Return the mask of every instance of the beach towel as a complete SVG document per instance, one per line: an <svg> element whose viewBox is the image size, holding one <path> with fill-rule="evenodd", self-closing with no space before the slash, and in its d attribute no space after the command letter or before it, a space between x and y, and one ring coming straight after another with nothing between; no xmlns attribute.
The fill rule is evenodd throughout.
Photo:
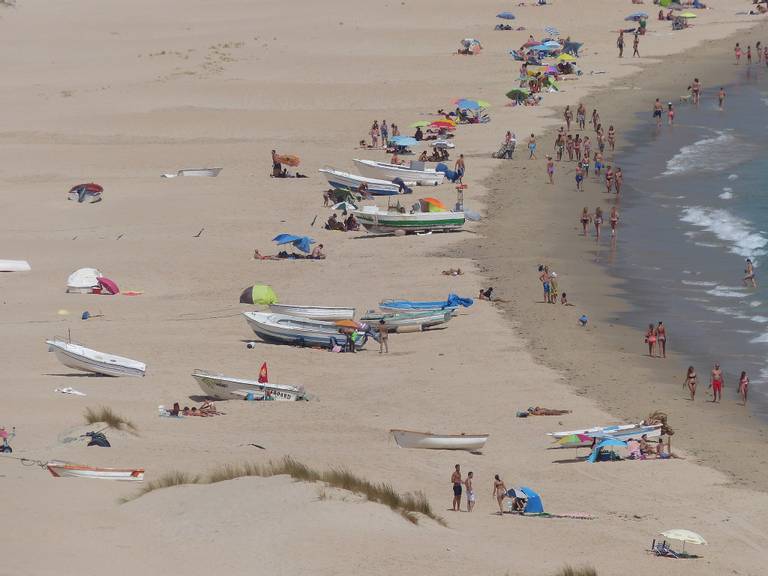
<svg viewBox="0 0 768 576"><path fill-rule="evenodd" d="M66 387L62 388L57 388L53 391L58 392L63 394L67 394L79 396L86 396L86 394L79 391L73 388L69 387Z"/></svg>

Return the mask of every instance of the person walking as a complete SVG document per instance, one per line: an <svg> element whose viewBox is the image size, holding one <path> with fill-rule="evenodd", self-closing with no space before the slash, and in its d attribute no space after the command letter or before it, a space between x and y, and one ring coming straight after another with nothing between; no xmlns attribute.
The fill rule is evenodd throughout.
<svg viewBox="0 0 768 576"><path fill-rule="evenodd" d="M453 488L453 500L452 511L460 511L460 504L462 493L462 485L463 485L461 476L460 465L456 464L453 472L451 476L451 481Z"/></svg>
<svg viewBox="0 0 768 576"><path fill-rule="evenodd" d="M500 477L497 473L494 477L492 496L496 498L499 510L499 515L503 517L503 501L507 493L507 489L504 483L500 478Z"/></svg>
<svg viewBox="0 0 768 576"><path fill-rule="evenodd" d="M617 167L614 173L614 184L617 197L620 195L623 182L623 173L621 168Z"/></svg>
<svg viewBox="0 0 768 576"><path fill-rule="evenodd" d="M585 129L586 117L586 109L583 103L579 103L577 110L576 116L578 129L583 130Z"/></svg>
<svg viewBox="0 0 768 576"><path fill-rule="evenodd" d="M661 103L659 98L656 98L654 104L653 113L653 117L656 121L656 125L660 128L662 124L662 113L663 107Z"/></svg>
<svg viewBox="0 0 768 576"><path fill-rule="evenodd" d="M717 402L719 403L722 397L722 392L724 385L724 376L720 367L719 363L716 363L711 373L710 389L711 387L713 395L712 403Z"/></svg>
<svg viewBox="0 0 768 576"><path fill-rule="evenodd" d="M554 184L554 177L555 167L554 162L551 156L547 156L547 163L546 168L549 184Z"/></svg>
<svg viewBox="0 0 768 576"><path fill-rule="evenodd" d="M379 343L380 347L379 352L380 354L384 353L388 353L388 328L384 319L379 320Z"/></svg>
<svg viewBox="0 0 768 576"><path fill-rule="evenodd" d="M619 58L623 58L624 44L624 32L625 31L621 30L618 37L617 42L617 46L619 53Z"/></svg>
<svg viewBox="0 0 768 576"><path fill-rule="evenodd" d="M648 330L645 335L645 341L648 345L649 355L652 359L655 356L654 349L655 351L656 337L655 329L653 324L649 324Z"/></svg>
<svg viewBox="0 0 768 576"><path fill-rule="evenodd" d="M529 155L529 159L536 159L535 151L536 149L536 141L535 136L532 132L528 141Z"/></svg>
<svg viewBox="0 0 768 576"><path fill-rule="evenodd" d="M675 111L672 103L671 100L668 104L667 117L668 115L668 125L671 126L674 124Z"/></svg>
<svg viewBox="0 0 768 576"><path fill-rule="evenodd" d="M460 154L459 158L456 160L454 169L457 175L456 180L459 184L463 184L462 178L465 172L465 163L463 154Z"/></svg>
<svg viewBox="0 0 768 576"><path fill-rule="evenodd" d="M464 485L466 489L467 497L467 511L472 512L474 508L476 499L475 493L473 489L473 472L469 471L465 480Z"/></svg>
<svg viewBox="0 0 768 576"><path fill-rule="evenodd" d="M656 335L657 341L659 348L659 353L661 358L666 358L666 346L667 336L666 329L662 321L659 321L656 330Z"/></svg>
<svg viewBox="0 0 768 576"><path fill-rule="evenodd" d="M389 129L386 120L383 120L380 129L382 141L382 146L387 147L389 140Z"/></svg>
<svg viewBox="0 0 768 576"><path fill-rule="evenodd" d="M614 237L616 236L616 229L619 219L619 214L616 206L613 206L610 213L609 220L611 231L611 236Z"/></svg>
<svg viewBox="0 0 768 576"><path fill-rule="evenodd" d="M726 96L726 92L722 86L718 93L718 97L719 109L721 112L724 108L724 104Z"/></svg>
<svg viewBox="0 0 768 576"><path fill-rule="evenodd" d="M742 404L746 407L748 393L749 381L746 371L742 371L740 376L739 383L738 392L742 399Z"/></svg>
<svg viewBox="0 0 768 576"><path fill-rule="evenodd" d="M695 370L693 366L689 366L686 375L683 385L683 389L688 388L690 395L690 400L694 401L695 397L697 382L697 376Z"/></svg>
<svg viewBox="0 0 768 576"><path fill-rule="evenodd" d="M570 105L567 105L564 112L564 119L566 123L566 131L570 131L571 123L571 122L573 118L573 114L570 108Z"/></svg>
<svg viewBox="0 0 768 576"><path fill-rule="evenodd" d="M596 207L595 212L593 219L595 230L595 237L598 242L600 238L600 228L603 222L603 213L601 207Z"/></svg>
<svg viewBox="0 0 768 576"><path fill-rule="evenodd" d="M640 57L639 50L639 33L636 32L634 35L633 44L633 57Z"/></svg>

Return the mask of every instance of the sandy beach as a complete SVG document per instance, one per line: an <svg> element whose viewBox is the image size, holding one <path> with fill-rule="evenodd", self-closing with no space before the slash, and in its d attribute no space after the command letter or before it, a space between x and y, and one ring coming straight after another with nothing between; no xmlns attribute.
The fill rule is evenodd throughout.
<svg viewBox="0 0 768 576"><path fill-rule="evenodd" d="M650 362L637 331L611 323L626 305L621 287L595 259L594 244L578 236L572 176L563 168L554 187L545 185L544 160L527 162L522 145L511 162L491 159L506 131L541 135L542 152L549 148L564 106L584 101L617 126L620 140L654 92L681 93L693 71L727 83L734 33L756 41L765 27L763 19L735 14L751 7L744 1L722 0L700 14L693 28L678 32L654 19L654 6L602 1L511 7L521 31L495 32L497 2L398 2L369 6L344 0L290 7L277 2L136 2L108 7L91 0L31 1L0 9L5 81L0 90L3 117L0 209L7 220L0 233L0 258L29 260L32 271L0 275L0 358L6 368L0 426L16 427L13 456L39 461L58 459L99 466L144 467L148 482L174 470L200 475L222 464L276 461L287 455L321 469L342 467L403 492L421 491L447 526L422 517L415 526L390 509L350 493L280 476L162 489L122 505L136 484L53 478L45 470L10 459L0 461L7 532L0 541L1 574L127 573L212 573L420 574L432 568L448 574L553 574L566 564L592 566L601 574L662 570L669 574L761 574L768 541L765 426L736 406L689 406L680 394L681 358ZM491 123L458 127L454 155L467 157L465 205L484 216L460 233L378 238L324 230L322 166L351 170L353 157L387 160L384 151L355 149L374 119L396 122L402 130L461 96L490 101ZM262 343L247 328L237 296L254 282L270 284L283 303L374 308L382 298L436 299L453 292L470 297L491 283L505 303L476 302L439 331L391 335L389 355L379 355L375 343L357 355ZM655 408L669 412L676 460L588 464L579 460L589 449L552 450L546 431L641 420ZM534 108L505 106L520 67L507 54L547 25L585 44L579 63L583 73ZM157 405L190 404L202 394L189 373L198 368L253 379L266 361L273 382L305 386L318 399L304 403L216 402L222 417L159 419ZM70 334L73 340L148 363L145 379L76 376L46 351L45 339ZM389 435L390 428L491 434L482 454L399 449ZM556 519L499 515L491 493L494 473L510 486L533 486ZM91 448L69 438L85 432L84 410L107 405L136 424L138 434L107 431L112 449ZM671 527L695 530L709 541L695 561L658 558L647 552L652 539ZM255 261L252 252L275 253L271 239L279 233L306 234L325 245L324 261ZM67 275L80 267L95 267L137 297L65 294ZM616 59L615 32L638 7L650 13L649 32L641 41L641 59ZM474 472L478 503L472 514L450 512L450 475L456 463ZM541 299L535 266L552 263L577 306L566 309L535 303ZM270 149L300 156L305 179L270 179ZM83 205L65 199L70 186L91 180L104 186L103 202ZM162 173L197 167L224 167L217 178L159 178ZM446 184L400 199L407 204L429 194L452 206L456 190ZM479 37L485 49L473 58L454 54L462 37ZM564 416L515 418L530 405L572 410ZM88 395L78 398L53 392L67 385ZM586 310L592 321L585 331L575 321ZM453 266L467 271L456 278L440 274ZM593 185L588 204L604 201Z"/></svg>

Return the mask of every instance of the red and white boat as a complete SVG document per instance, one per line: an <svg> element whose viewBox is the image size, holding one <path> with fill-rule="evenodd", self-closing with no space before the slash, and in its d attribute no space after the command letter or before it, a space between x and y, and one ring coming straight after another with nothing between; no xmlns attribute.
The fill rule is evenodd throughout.
<svg viewBox="0 0 768 576"><path fill-rule="evenodd" d="M103 467L95 467L77 464L58 461L48 461L45 466L54 477L67 477L131 481L143 481L144 477L144 469L107 468Z"/></svg>

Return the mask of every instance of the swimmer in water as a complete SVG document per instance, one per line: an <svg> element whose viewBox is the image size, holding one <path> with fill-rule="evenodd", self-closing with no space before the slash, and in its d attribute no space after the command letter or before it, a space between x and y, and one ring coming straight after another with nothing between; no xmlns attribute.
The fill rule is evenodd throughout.
<svg viewBox="0 0 768 576"><path fill-rule="evenodd" d="M745 264L745 275L743 279L743 285L746 286L750 285L754 288L757 288L757 283L755 275L754 267L752 261L748 257Z"/></svg>

